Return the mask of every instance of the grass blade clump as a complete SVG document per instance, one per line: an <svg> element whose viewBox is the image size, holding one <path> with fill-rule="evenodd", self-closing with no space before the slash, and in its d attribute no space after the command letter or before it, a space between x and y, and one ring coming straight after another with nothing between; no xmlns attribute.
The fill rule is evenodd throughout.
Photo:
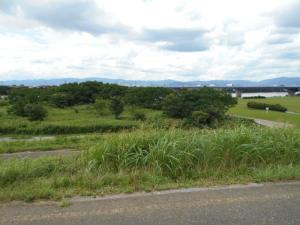
<svg viewBox="0 0 300 225"><path fill-rule="evenodd" d="M152 170L161 174L170 176L175 178L184 175L189 175L196 171L210 169L234 169L242 166L248 168L276 163L283 164L293 163L298 164L300 161L300 136L297 131L287 130L273 130L269 129L240 127L232 130L218 130L214 131L202 130L194 130L188 131L178 130L154 131L145 133L139 132L127 133L109 136L104 142L97 145L92 148L87 160L93 160L95 167L107 170L114 171L137 169L141 169Z"/></svg>

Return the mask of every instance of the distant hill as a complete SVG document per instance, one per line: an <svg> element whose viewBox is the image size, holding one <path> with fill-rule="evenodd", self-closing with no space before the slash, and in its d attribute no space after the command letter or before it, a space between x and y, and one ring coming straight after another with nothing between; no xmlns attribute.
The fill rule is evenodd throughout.
<svg viewBox="0 0 300 225"><path fill-rule="evenodd" d="M128 86L150 86L173 87L186 87L209 86L215 86L219 87L230 86L276 86L300 86L300 77L282 77L264 80L260 81L238 80L221 80L199 81L190 81L186 82L173 80L157 80L153 81L145 80L134 80L114 79L93 77L80 79L76 78L47 79L23 80L18 80L0 81L0 85L14 85L21 86L19 85L32 86L44 86L59 85L67 83L79 82L92 81L99 81L99 82L116 84Z"/></svg>

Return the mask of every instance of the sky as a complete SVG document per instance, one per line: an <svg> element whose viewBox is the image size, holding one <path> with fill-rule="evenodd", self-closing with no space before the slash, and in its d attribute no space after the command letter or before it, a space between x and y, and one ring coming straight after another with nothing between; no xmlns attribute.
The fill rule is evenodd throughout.
<svg viewBox="0 0 300 225"><path fill-rule="evenodd" d="M0 80L45 79L73 77L77 78L96 77L137 80L157 80L172 79L184 81L197 80L230 79L259 80L285 76L290 77L300 77L300 0L253 0L249 1L233 0L106 0L0 0Z"/></svg>

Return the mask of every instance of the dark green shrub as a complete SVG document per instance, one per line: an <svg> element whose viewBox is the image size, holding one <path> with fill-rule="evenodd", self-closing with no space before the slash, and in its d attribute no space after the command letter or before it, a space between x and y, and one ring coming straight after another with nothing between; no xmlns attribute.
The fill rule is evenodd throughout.
<svg viewBox="0 0 300 225"><path fill-rule="evenodd" d="M276 105L270 105L269 109L275 111L286 112L287 110L287 108L279 104L274 104Z"/></svg>
<svg viewBox="0 0 300 225"><path fill-rule="evenodd" d="M26 116L26 114L24 110L25 105L26 105L25 103L21 101L18 101L14 103L9 107L8 106L7 112L8 114L12 114L18 116Z"/></svg>
<svg viewBox="0 0 300 225"><path fill-rule="evenodd" d="M30 121L35 121L42 120L47 116L47 112L45 108L41 105L35 104L29 104L24 107L25 116L27 116L28 117Z"/></svg>
<svg viewBox="0 0 300 225"><path fill-rule="evenodd" d="M198 126L202 126L208 123L208 122L210 115L208 113L201 111L194 111L192 114L191 118L192 120L193 125Z"/></svg>
<svg viewBox="0 0 300 225"><path fill-rule="evenodd" d="M254 96L244 97L241 98L245 99L264 99L267 97L263 96L257 95L259 96Z"/></svg>
<svg viewBox="0 0 300 225"><path fill-rule="evenodd" d="M50 103L51 103L55 106L59 108L62 108L74 105L73 102L74 100L72 96L68 94L62 93L56 93L52 95L51 95L50 99Z"/></svg>
<svg viewBox="0 0 300 225"><path fill-rule="evenodd" d="M9 103L8 101L4 99L0 99L0 107L6 106L10 104Z"/></svg>
<svg viewBox="0 0 300 225"><path fill-rule="evenodd" d="M141 112L134 112L133 117L134 120L138 120L142 121L146 120L146 116L145 113Z"/></svg>
<svg viewBox="0 0 300 225"><path fill-rule="evenodd" d="M110 105L110 109L113 114L114 114L116 119L119 119L120 114L122 113L124 109L124 105L122 101L121 100L117 98L113 98Z"/></svg>
<svg viewBox="0 0 300 225"><path fill-rule="evenodd" d="M248 108L258 109L262 110L266 110L266 108L269 108L269 110L282 112L286 112L287 110L287 108L283 106L282 106L279 104L270 104L258 102L250 101L252 102L248 102L247 105Z"/></svg>

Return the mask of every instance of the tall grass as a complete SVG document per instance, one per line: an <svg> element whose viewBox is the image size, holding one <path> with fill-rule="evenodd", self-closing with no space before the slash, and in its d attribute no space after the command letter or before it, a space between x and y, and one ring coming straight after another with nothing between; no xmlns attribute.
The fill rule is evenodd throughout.
<svg viewBox="0 0 300 225"><path fill-rule="evenodd" d="M235 129L227 130L222 129L217 131L205 130L201 131L197 130L188 131L178 130L158 131L146 132L125 133L118 135L112 135L108 137L102 143L92 147L87 162L97 168L112 171L128 170L133 169L149 169L161 174L173 177L186 176L190 176L197 170L217 169L228 170L243 167L247 168L267 165L272 164L298 164L300 161L300 136L299 132L290 130L272 130L268 129L240 127Z"/></svg>
<svg viewBox="0 0 300 225"><path fill-rule="evenodd" d="M242 126L234 129L225 129L181 130L177 129L161 130L138 130L130 133L110 134L100 136L98 140L92 139L89 151L85 151L79 156L75 158L45 158L30 160L0 161L0 202L15 199L32 200L38 198L60 198L73 195L91 195L144 190L151 190L165 188L172 188L199 185L278 180L283 179L300 179L300 132L292 129L268 129Z"/></svg>

